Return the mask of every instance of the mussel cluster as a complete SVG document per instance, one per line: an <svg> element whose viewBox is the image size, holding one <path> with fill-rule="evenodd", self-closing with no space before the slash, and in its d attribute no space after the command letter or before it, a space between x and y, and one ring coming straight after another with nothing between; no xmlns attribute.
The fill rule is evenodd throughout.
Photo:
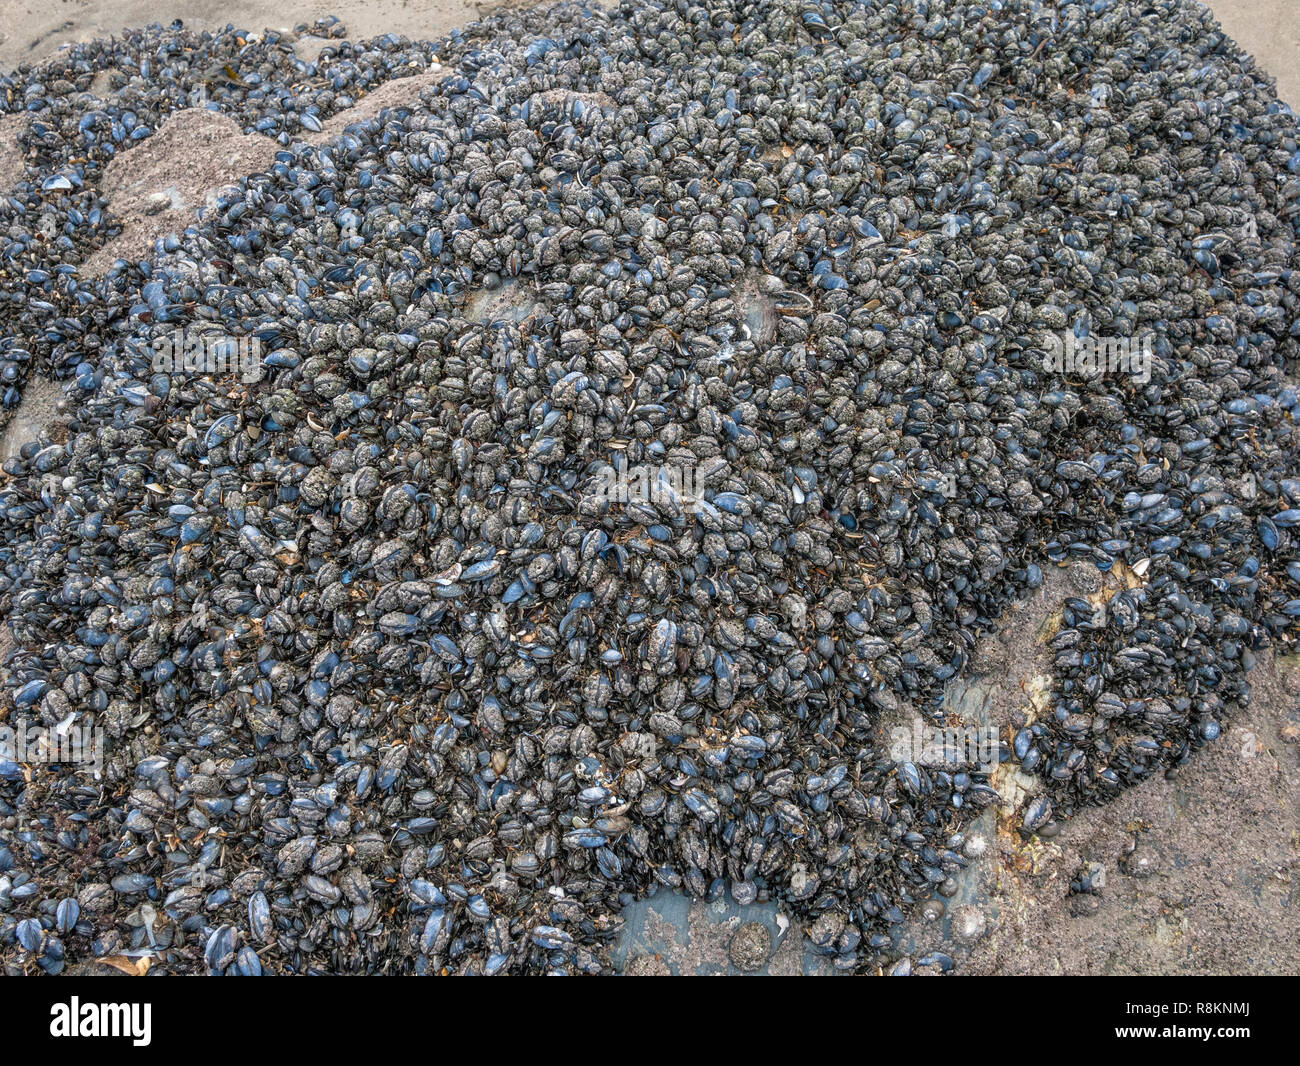
<svg viewBox="0 0 1300 1066"><path fill-rule="evenodd" d="M892 932L968 863L965 827L998 797L986 772L894 759L879 741L880 722L909 713L944 722L943 685L971 670L974 643L1053 566L1085 560L1116 579L1103 596L1070 598L1057 621L1051 700L1002 753L1045 784L1018 824L1026 834L1188 759L1249 696L1254 653L1291 637L1300 606L1296 413L1298 129L1271 84L1192 0L628 1L611 13L572 5L498 15L439 42L345 41L306 64L277 35L154 29L78 47L0 81L7 110L24 113L25 179L0 195L6 404L34 365L69 380L66 418L4 465L0 494L0 606L12 632L0 713L50 729L92 724L105 732L105 765L0 763L0 961L15 972L113 956L174 973L602 972L621 906L654 886L781 902L818 931L818 947L849 971L891 958ZM211 106L282 144L273 166L224 191L185 231L91 279L76 266L115 230L96 183L103 166L184 106ZM257 342L262 378L154 370L156 341L179 331ZM306 135L381 81L428 69L436 56L447 75L418 96L317 145ZM1146 374L1051 370L1051 343L1066 337L1148 339ZM610 468L642 472L631 492L607 492Z"/></svg>

